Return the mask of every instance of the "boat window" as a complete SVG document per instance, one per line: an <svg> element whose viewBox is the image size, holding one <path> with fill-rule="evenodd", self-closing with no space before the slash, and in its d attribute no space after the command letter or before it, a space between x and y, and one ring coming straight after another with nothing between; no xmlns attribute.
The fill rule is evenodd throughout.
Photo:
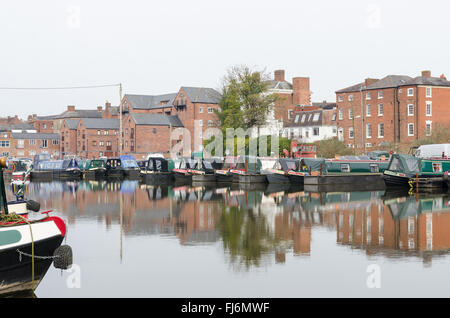
<svg viewBox="0 0 450 318"><path fill-rule="evenodd" d="M406 158L405 160L409 171L419 173L420 171L419 165L419 161L417 159L413 158Z"/></svg>
<svg viewBox="0 0 450 318"><path fill-rule="evenodd" d="M378 164L370 164L370 169L371 173L377 173L379 172L379 168Z"/></svg>
<svg viewBox="0 0 450 318"><path fill-rule="evenodd" d="M348 164L341 164L341 172L349 173L350 171L350 165Z"/></svg>
<svg viewBox="0 0 450 318"><path fill-rule="evenodd" d="M444 171L442 169L442 163L432 163L433 172L440 172Z"/></svg>
<svg viewBox="0 0 450 318"><path fill-rule="evenodd" d="M389 170L394 171L399 171L403 170L401 168L401 164L399 159L397 158L393 158L390 164L389 169Z"/></svg>

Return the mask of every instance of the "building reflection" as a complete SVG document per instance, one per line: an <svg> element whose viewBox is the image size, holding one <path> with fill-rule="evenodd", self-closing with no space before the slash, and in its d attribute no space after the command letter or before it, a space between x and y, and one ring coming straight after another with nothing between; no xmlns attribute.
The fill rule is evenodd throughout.
<svg viewBox="0 0 450 318"><path fill-rule="evenodd" d="M433 257L445 254L450 250L450 212L450 194L411 196L407 194L390 194L383 191L342 193L313 193L291 188L271 187L263 191L225 187L217 188L181 186L147 185L134 181L116 182L94 181L78 182L31 183L27 190L28 197L39 200L43 209L54 209L66 216L70 224L90 220L94 220L109 229L120 224L124 237L156 235L174 237L183 245L200 245L221 243L230 262L240 268L246 268L272 263L285 263L289 254L298 257L311 257L312 234L315 228L336 232L336 241L339 245L362 250L368 255L382 255L386 257L420 257L429 265ZM120 213L120 198L122 198L122 213Z"/></svg>

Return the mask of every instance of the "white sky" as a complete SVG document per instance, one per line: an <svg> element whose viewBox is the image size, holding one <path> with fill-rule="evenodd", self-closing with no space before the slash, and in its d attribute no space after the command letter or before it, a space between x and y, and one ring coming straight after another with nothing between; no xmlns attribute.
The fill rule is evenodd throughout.
<svg viewBox="0 0 450 318"><path fill-rule="evenodd" d="M285 69L288 81L297 76L310 76L313 101L335 100L334 91L354 84L368 77L380 78L390 74L418 76L421 70L430 69L434 77L444 73L450 77L450 41L447 33L450 28L450 2L443 0L415 1L409 0L373 1L351 0L334 1L266 0L170 0L161 1L61 0L5 1L0 2L0 87L53 87L109 84L123 82L124 93L147 94L161 94L177 91L180 86L204 86L218 88L220 80L230 66L241 64L265 68L271 73L276 69ZM46 115L60 113L70 104L80 108L93 108L109 100L116 106L119 101L118 88L97 89L69 91L0 91L0 116L19 114L22 118L31 113Z"/></svg>

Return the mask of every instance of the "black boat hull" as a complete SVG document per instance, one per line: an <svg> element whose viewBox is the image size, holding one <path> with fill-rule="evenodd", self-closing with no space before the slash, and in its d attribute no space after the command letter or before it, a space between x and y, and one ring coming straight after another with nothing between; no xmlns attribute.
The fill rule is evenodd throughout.
<svg viewBox="0 0 450 318"><path fill-rule="evenodd" d="M270 173L266 175L267 181L270 184L289 184L290 182L289 178L288 176L276 173Z"/></svg>
<svg viewBox="0 0 450 318"><path fill-rule="evenodd" d="M405 175L404 177L402 176L386 174L383 174L383 179L385 183L386 187L401 187L410 188L409 182L410 178L410 177Z"/></svg>
<svg viewBox="0 0 450 318"><path fill-rule="evenodd" d="M123 172L121 169L107 169L105 174L106 178L116 179L120 179L124 177Z"/></svg>
<svg viewBox="0 0 450 318"><path fill-rule="evenodd" d="M0 295L26 291L31 289L32 287L36 288L48 270L53 261L50 257L49 259L34 258L34 287L32 283L32 258L24 255L20 256L17 250L31 255L32 249L31 244L27 244L22 246L17 246L4 250L0 250ZM63 236L60 235L37 241L34 244L34 255L39 256L53 256L54 252L61 244L63 240Z"/></svg>
<svg viewBox="0 0 450 318"><path fill-rule="evenodd" d="M233 179L233 175L229 174L216 174L216 182L219 183L232 183Z"/></svg>
<svg viewBox="0 0 450 318"><path fill-rule="evenodd" d="M131 179L139 179L140 177L140 170L136 169L125 169L124 168L123 173L124 178Z"/></svg>
<svg viewBox="0 0 450 318"><path fill-rule="evenodd" d="M142 175L143 180L145 183L152 184L165 183L169 183L173 181L174 179L173 174L169 172L165 173L156 173L146 174Z"/></svg>
<svg viewBox="0 0 450 318"><path fill-rule="evenodd" d="M304 176L294 175L289 175L288 177L290 182L292 185L303 186L304 184Z"/></svg>

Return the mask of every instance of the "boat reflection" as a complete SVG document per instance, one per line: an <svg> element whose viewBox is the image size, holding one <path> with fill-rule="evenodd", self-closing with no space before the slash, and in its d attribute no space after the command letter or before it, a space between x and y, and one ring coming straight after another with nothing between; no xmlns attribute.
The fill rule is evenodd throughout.
<svg viewBox="0 0 450 318"><path fill-rule="evenodd" d="M263 266L272 263L285 263L289 254L298 257L311 257L311 238L315 229L322 229L336 233L336 243L344 247L361 250L369 256L378 255L391 259L396 258L421 257L426 265L430 265L433 257L447 254L450 249L450 237L447 233L450 226L450 193L419 195L410 195L406 193L388 193L384 191L358 192L306 192L301 188L294 188L287 186L267 187L263 190L252 190L235 187L224 187L149 185L134 181L118 182L82 181L78 182L30 183L28 191L29 198L38 197L44 207L52 207L66 216L71 224L85 220L94 220L110 229L114 225L121 225L124 237L156 235L177 239L181 245L200 245L221 244L230 264L239 269ZM123 206L121 219L119 198L122 198Z"/></svg>

